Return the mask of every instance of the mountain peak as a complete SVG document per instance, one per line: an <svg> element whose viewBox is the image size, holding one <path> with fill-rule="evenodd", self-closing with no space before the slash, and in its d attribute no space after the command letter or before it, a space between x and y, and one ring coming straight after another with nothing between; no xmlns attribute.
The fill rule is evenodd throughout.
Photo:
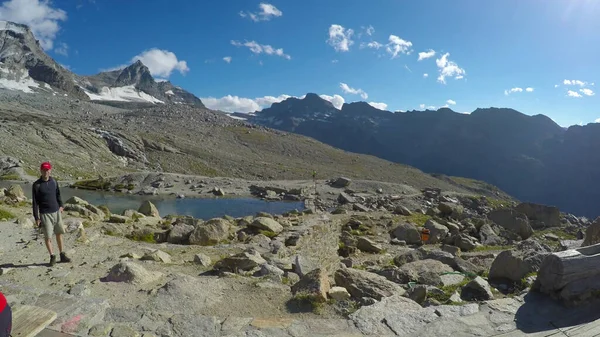
<svg viewBox="0 0 600 337"><path fill-rule="evenodd" d="M136 62L122 70L116 81L116 84L125 86L128 85L135 85L140 86L149 85L155 83L154 79L151 74L148 68L138 59Z"/></svg>
<svg viewBox="0 0 600 337"><path fill-rule="evenodd" d="M7 30L22 34L25 34L31 31L27 25L26 25L13 22L0 20L0 31Z"/></svg>

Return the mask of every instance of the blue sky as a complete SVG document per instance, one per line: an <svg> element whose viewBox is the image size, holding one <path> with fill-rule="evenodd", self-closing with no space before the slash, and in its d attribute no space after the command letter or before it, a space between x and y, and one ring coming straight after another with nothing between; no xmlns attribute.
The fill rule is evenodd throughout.
<svg viewBox="0 0 600 337"><path fill-rule="evenodd" d="M146 63L157 78L166 78L203 99L208 106L228 111L252 111L288 96L301 96L311 91L320 94L336 103L364 100L391 111L447 106L458 112L469 112L479 107L511 107L529 115L545 114L563 126L593 122L600 118L600 94L596 93L596 80L600 84L600 19L600 0L463 0L451 1L429 0L410 1L394 0L271 0L264 2L249 0L194 1L172 0L53 0L11 0L1 2L0 18L30 24L50 55L79 74L92 74L124 65L139 57Z"/></svg>

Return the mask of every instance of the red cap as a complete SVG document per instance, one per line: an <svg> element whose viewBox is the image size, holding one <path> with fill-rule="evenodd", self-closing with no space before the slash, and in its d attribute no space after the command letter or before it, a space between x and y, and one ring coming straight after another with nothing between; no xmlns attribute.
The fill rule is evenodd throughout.
<svg viewBox="0 0 600 337"><path fill-rule="evenodd" d="M52 167L50 163L48 162L44 162L43 164L42 162L40 169L43 170L50 170Z"/></svg>

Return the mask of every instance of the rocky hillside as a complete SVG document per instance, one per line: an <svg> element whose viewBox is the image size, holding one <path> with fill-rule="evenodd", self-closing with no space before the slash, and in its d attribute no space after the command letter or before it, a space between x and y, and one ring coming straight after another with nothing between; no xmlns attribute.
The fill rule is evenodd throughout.
<svg viewBox="0 0 600 337"><path fill-rule="evenodd" d="M114 215L106 208L75 197L65 201L66 244L72 263L47 267L48 256L34 230L29 202L17 185L0 192L0 245L3 249L0 270L0 288L16 311L32 305L56 314L56 319L49 322L48 330L83 336L137 336L142 335L169 336L280 336L351 336L372 335L395 336L494 335L515 330L527 331L547 327L549 322L585 312L567 309L539 294L543 261L555 252L581 246L584 235L586 244L600 241L600 219L590 226L589 220L560 212L557 208L527 203L513 204L474 195L462 195L428 188L413 195L393 195L379 192L361 193L352 191L360 188L348 180L339 180L332 186L337 190L332 212L310 209L282 214L261 213L238 218L228 217L199 219L161 214L149 201L138 208ZM581 305L580 300L598 295L592 287L581 287L576 279L568 279L570 293L561 299L567 303ZM421 236L422 230L429 230L429 237ZM190 184L199 184L198 179L190 179ZM321 196L312 195L317 204ZM330 187L318 185L319 191Z"/></svg>
<svg viewBox="0 0 600 337"><path fill-rule="evenodd" d="M590 216L599 215L597 206L600 202L600 172L597 168L600 161L600 153L595 150L600 144L600 124L590 124L586 126L573 126L565 130L544 115L528 116L514 110L496 108L478 109L469 114L457 113L445 107L435 111L411 111L400 113L379 110L363 102L344 104L340 111L336 109L330 103L313 94L309 94L303 99L290 98L247 117L251 122L308 136L344 150L372 155L392 161L413 166L430 173L467 177L484 181L499 187L519 199L556 205L575 213Z"/></svg>

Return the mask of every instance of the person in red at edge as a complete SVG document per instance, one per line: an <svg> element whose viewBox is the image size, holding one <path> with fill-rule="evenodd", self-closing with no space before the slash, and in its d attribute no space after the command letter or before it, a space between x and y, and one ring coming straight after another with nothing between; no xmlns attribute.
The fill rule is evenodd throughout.
<svg viewBox="0 0 600 337"><path fill-rule="evenodd" d="M37 226L43 228L46 246L50 256L50 261L49 265L52 266L56 263L56 255L54 255L51 239L53 232L56 236L57 245L60 253L60 262L71 262L70 258L67 257L63 250L63 235L65 231L62 219L63 205L58 184L55 179L50 176L52 167L49 162L43 162L40 167L41 177L32 185L32 199L33 213Z"/></svg>
<svg viewBox="0 0 600 337"><path fill-rule="evenodd" d="M11 333L12 327L12 312L11 308L6 299L4 295L0 291L0 337L9 337Z"/></svg>

